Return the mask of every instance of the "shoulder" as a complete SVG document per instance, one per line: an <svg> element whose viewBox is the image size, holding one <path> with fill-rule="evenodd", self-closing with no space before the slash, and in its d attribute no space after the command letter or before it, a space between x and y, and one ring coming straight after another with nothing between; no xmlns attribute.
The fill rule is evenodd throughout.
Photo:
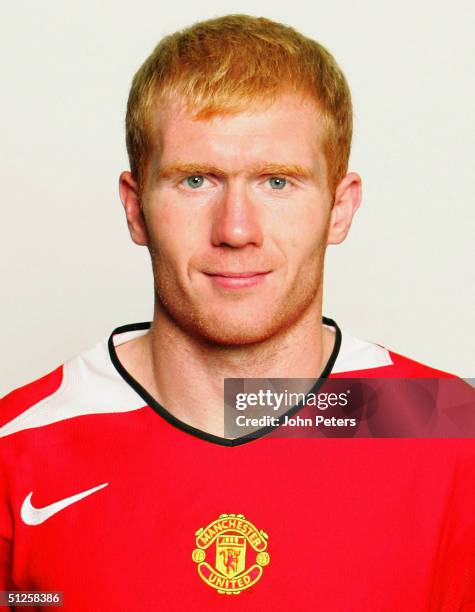
<svg viewBox="0 0 475 612"><path fill-rule="evenodd" d="M329 378L340 379L339 383L347 384L350 378L355 385L352 397L360 410L364 410L364 417L372 437L445 438L467 439L457 445L474 454L473 439L475 435L475 390L468 381L454 374L430 366L396 352L382 345L357 338L343 331L340 351Z"/></svg>
<svg viewBox="0 0 475 612"><path fill-rule="evenodd" d="M418 377L423 378L427 377L448 378L458 378L457 375L433 367L397 353L388 349L388 352L392 361L392 366L388 366L394 371L396 376Z"/></svg>
<svg viewBox="0 0 475 612"><path fill-rule="evenodd" d="M13 390L0 400L0 439L25 430L33 430L57 423L67 425L76 421L75 417L125 412L131 411L144 406L144 402L132 388L128 386L115 369L109 355L107 341L101 341L91 348L66 361L50 372L33 381Z"/></svg>
<svg viewBox="0 0 475 612"><path fill-rule="evenodd" d="M352 376L389 378L394 377L445 378L458 378L455 374L449 373L400 354L380 344L356 337L345 330L341 330L342 334L341 346L331 374L332 377L344 377L351 373Z"/></svg>
<svg viewBox="0 0 475 612"><path fill-rule="evenodd" d="M18 416L23 412L33 406L38 404L54 395L60 389L63 378L63 363L52 371L11 391L0 400L0 428L4 425Z"/></svg>

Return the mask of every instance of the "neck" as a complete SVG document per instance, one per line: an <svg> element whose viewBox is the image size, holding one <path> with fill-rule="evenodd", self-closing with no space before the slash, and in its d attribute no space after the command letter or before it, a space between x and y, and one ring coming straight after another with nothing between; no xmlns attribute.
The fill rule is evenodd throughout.
<svg viewBox="0 0 475 612"><path fill-rule="evenodd" d="M223 437L224 425L224 378L318 378L322 372L334 346L335 334L323 326L321 320L321 301L319 300L289 329L266 341L250 345L230 346L213 345L190 336L160 312L156 311L149 332L140 337L116 347L118 357L125 368L156 400L178 419L202 431Z"/></svg>

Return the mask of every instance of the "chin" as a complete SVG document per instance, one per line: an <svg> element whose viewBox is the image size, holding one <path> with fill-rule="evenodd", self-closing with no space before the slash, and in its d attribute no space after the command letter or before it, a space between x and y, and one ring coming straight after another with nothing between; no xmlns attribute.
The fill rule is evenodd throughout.
<svg viewBox="0 0 475 612"><path fill-rule="evenodd" d="M275 331L267 325L258 326L254 324L245 324L237 325L235 324L225 328L221 325L210 325L196 331L206 341L212 344L224 346L239 346L250 345L264 342L275 335Z"/></svg>
<svg viewBox="0 0 475 612"><path fill-rule="evenodd" d="M175 317L175 321L185 332L199 340L217 346L243 346L262 343L272 338L283 334L292 327L301 312L302 308L276 308L272 310L268 307L264 309L246 309L244 313L241 309L224 309L213 312L209 310L204 312L201 310L192 314L192 310L181 312L179 317Z"/></svg>
<svg viewBox="0 0 475 612"><path fill-rule="evenodd" d="M191 299L186 294L178 295L162 292L156 295L156 304L171 323L198 341L218 346L244 346L262 343L274 337L284 335L303 315L314 301L317 294L317 285L310 287L304 283L300 283L300 291L271 299L250 300L245 302L204 304Z"/></svg>
<svg viewBox="0 0 475 612"><path fill-rule="evenodd" d="M192 318L180 322L182 327L191 335L204 341L215 345L228 346L237 346L248 345L262 342L273 336L281 328L281 324L274 321L269 316L264 317L262 321L256 320L256 316L250 316L246 318L237 319L236 317L230 318L223 317L217 318L210 317L209 314L204 317Z"/></svg>

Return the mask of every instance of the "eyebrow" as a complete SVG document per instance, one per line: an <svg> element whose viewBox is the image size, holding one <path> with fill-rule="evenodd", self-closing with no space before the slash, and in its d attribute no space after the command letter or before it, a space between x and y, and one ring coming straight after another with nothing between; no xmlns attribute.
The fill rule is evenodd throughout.
<svg viewBox="0 0 475 612"><path fill-rule="evenodd" d="M195 163L176 163L158 169L156 176L157 179L166 179L180 174L187 175L203 175L207 174L222 177L228 175L225 171L211 164ZM310 169L297 164L288 164L268 163L261 163L255 164L250 168L252 173L258 175L266 174L271 175L288 175L304 179L310 179L315 177L314 172Z"/></svg>

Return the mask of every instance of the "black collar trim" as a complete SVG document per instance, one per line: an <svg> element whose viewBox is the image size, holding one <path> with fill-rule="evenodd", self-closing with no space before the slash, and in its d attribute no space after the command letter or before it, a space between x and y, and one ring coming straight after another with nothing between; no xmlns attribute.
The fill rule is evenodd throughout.
<svg viewBox="0 0 475 612"><path fill-rule="evenodd" d="M229 447L238 446L263 437L273 431L277 427L271 426L260 429L247 435L232 439L228 439L205 432L190 425L176 418L147 392L129 373L123 366L118 358L113 340L114 335L132 331L150 329L151 322L141 322L120 326L114 329L108 340L108 351L113 365L125 382L133 388L151 408L172 425L196 437L210 442ZM328 378L334 366L340 350L342 337L341 331L336 322L332 318L322 317L322 323L335 328L336 335L333 349L320 377L308 393L315 394L323 383L323 379ZM304 406L304 401L289 409L285 414L290 417L299 411Z"/></svg>

